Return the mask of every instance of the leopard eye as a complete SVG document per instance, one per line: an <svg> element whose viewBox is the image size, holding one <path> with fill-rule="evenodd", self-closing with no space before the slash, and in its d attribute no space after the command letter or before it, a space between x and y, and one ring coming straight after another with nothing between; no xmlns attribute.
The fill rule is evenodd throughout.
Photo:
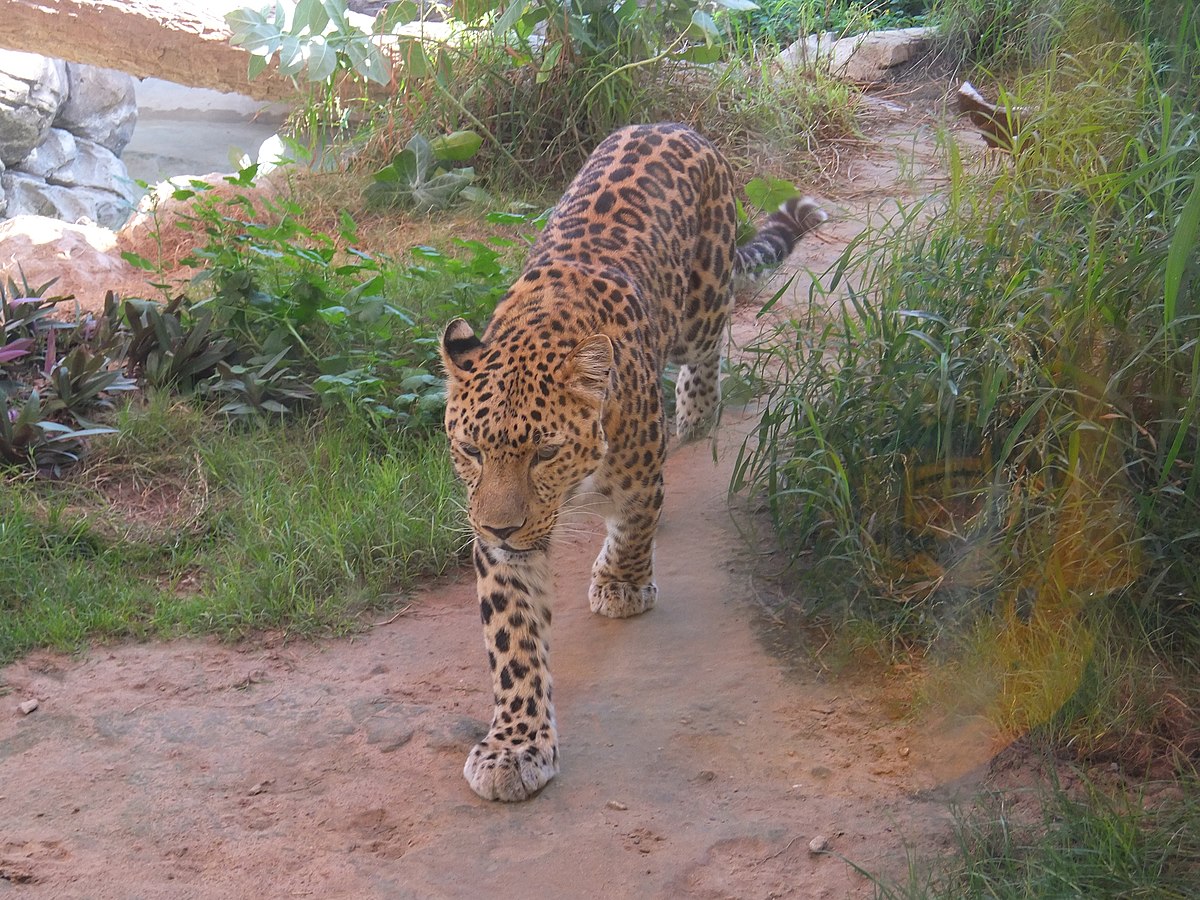
<svg viewBox="0 0 1200 900"><path fill-rule="evenodd" d="M536 452L535 457L536 461L547 461L554 458L558 454L561 449L561 445L551 445L547 444L539 447Z"/></svg>
<svg viewBox="0 0 1200 900"><path fill-rule="evenodd" d="M461 452L475 460L481 459L482 453L478 447L469 443L460 441L458 445Z"/></svg>

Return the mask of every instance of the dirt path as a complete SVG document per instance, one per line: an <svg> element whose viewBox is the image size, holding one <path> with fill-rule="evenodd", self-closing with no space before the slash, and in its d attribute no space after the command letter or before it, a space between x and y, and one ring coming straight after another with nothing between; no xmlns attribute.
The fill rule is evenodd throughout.
<svg viewBox="0 0 1200 900"><path fill-rule="evenodd" d="M586 602L586 577L599 541L599 527L583 516L557 549L560 600L552 636L563 772L536 799L518 806L487 803L474 796L460 774L465 752L484 730L491 699L472 582L467 575L431 588L406 613L354 639L316 643L265 640L231 648L204 640L95 649L82 660L38 653L0 672L0 898L478 897L484 890L531 897L844 898L871 894L871 884L845 862L897 876L905 871L905 848L931 849L949 840L948 815L938 788L970 773L987 754L974 744L966 749L906 718L906 686L875 673L825 682L811 666L786 666L765 650L757 630L742 539L731 521L724 491L749 416L727 415L715 464L708 443L678 449L667 463L667 506L657 552L660 605L646 616L620 622L590 615ZM876 168L888 154L864 157L863 172L891 171L893 176L841 204L842 221L806 250L806 262L819 271L895 184L895 169ZM22 717L12 711L28 695L41 699L41 709ZM820 834L832 853L810 854L809 842Z"/></svg>

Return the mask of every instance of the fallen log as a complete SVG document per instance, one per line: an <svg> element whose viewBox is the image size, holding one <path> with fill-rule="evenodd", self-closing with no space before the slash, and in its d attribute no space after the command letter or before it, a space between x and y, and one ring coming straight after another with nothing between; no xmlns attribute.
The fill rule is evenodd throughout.
<svg viewBox="0 0 1200 900"><path fill-rule="evenodd" d="M248 53L229 44L230 31L220 13L211 10L200 0L31 0L0 0L0 47L119 70L140 78L155 77L190 86L244 94L263 100L289 100L297 98L297 90L290 80L269 69L253 80L248 80Z"/></svg>

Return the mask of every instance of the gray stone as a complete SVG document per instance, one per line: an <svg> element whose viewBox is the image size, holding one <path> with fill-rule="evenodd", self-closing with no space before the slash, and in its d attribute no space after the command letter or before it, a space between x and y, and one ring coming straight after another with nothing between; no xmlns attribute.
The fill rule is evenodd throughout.
<svg viewBox="0 0 1200 900"><path fill-rule="evenodd" d="M55 181L55 174L71 165L78 152L75 137L68 131L58 128L52 128L46 137L14 170L51 182Z"/></svg>
<svg viewBox="0 0 1200 900"><path fill-rule="evenodd" d="M0 176L0 185L8 199L6 215L11 218L20 215L37 215L60 219L67 222L91 222L109 228L118 228L128 217L131 211L131 203L127 198L111 191L88 187L70 187L49 183L21 172L11 170Z"/></svg>
<svg viewBox="0 0 1200 900"><path fill-rule="evenodd" d="M45 138L67 95L68 86L65 63L59 60L52 60L33 54L4 50L0 50L0 161L9 166L19 163Z"/></svg>
<svg viewBox="0 0 1200 900"><path fill-rule="evenodd" d="M138 112L134 79L130 75L110 69L69 62L66 67L69 89L68 98L59 111L54 125L69 131L75 135L94 141L119 156L131 138L137 121Z"/></svg>
<svg viewBox="0 0 1200 900"><path fill-rule="evenodd" d="M45 179L49 182L70 187L93 187L112 192L129 199L131 203L135 196L124 163L108 149L95 142L86 139L75 138L76 153L68 164L59 168L50 176Z"/></svg>

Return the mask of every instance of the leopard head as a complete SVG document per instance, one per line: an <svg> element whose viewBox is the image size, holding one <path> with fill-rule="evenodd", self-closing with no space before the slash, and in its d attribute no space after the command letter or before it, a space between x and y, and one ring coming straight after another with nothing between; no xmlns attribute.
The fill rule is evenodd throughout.
<svg viewBox="0 0 1200 900"><path fill-rule="evenodd" d="M613 344L605 334L592 335L570 347L515 328L482 342L463 319L453 320L444 332L440 349L447 377L447 401L445 424L455 469L467 488L469 521L478 539L488 546L514 552L546 549L560 509L570 492L597 469L607 450L602 416L612 380Z"/></svg>

